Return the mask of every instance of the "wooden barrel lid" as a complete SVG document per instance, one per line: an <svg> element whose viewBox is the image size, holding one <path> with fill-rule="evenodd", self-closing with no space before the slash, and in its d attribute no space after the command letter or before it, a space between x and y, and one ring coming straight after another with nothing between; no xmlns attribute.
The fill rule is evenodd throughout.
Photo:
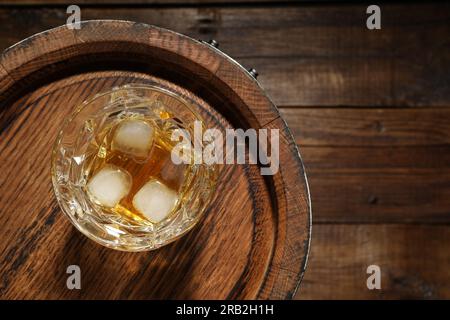
<svg viewBox="0 0 450 320"><path fill-rule="evenodd" d="M236 62L212 46L170 31L139 23L107 20L82 22L81 29L72 30L64 26L35 35L6 50L0 57L0 157L1 183L0 248L1 298L156 299L176 298L195 299L279 299L292 298L298 287L306 267L310 239L311 219L309 192L303 167L294 139L278 111L252 76ZM218 186L217 193L202 222L186 236L167 246L152 252L133 253L121 252L101 247L80 234L60 211L52 189L50 173L50 161L52 145L64 119L83 101L99 92L130 83L161 84L192 100L208 123L231 128L280 129L280 170L274 176L261 176L257 165L239 165L227 166ZM68 265L80 265L82 277L82 290L68 290L66 286Z"/></svg>

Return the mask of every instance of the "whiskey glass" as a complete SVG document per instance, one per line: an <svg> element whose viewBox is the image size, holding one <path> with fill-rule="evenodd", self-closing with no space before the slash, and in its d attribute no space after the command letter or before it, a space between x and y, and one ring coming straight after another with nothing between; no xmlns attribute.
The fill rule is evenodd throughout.
<svg viewBox="0 0 450 320"><path fill-rule="evenodd" d="M215 189L218 177L217 166L195 163L194 157L187 163L178 166L166 155L174 146L170 139L171 133L178 129L188 132L189 142L192 146L196 143L203 144L193 132L195 122L203 124L203 120L187 99L172 91L159 85L130 84L98 94L82 103L65 122L55 142L53 150L51 175L55 194L62 210L76 228L89 238L106 247L126 251L139 251L152 250L168 244L185 234L196 225L209 205ZM128 154L114 144L119 145L119 134L136 134L140 130L145 133L154 130L148 153L142 157L136 152ZM170 208L170 213L160 221L153 221L152 209L165 211L169 202L174 205ZM108 201L120 195L121 190L129 191L118 203ZM107 201L100 201L102 195L109 197ZM165 201L167 197L171 198L175 202ZM131 145L137 142L130 139ZM144 196L137 196L140 191ZM149 215L141 214L148 211Z"/></svg>

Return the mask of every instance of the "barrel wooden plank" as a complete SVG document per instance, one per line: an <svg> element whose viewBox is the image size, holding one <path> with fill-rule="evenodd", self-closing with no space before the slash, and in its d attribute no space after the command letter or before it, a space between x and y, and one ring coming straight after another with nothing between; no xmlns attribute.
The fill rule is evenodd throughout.
<svg viewBox="0 0 450 320"><path fill-rule="evenodd" d="M10 87L14 81L8 74L7 72L1 64L0 67L0 87ZM0 95L0 100L5 99L5 93L2 95Z"/></svg>
<svg viewBox="0 0 450 320"><path fill-rule="evenodd" d="M348 108L282 108L280 112L293 132L298 144L308 146L340 146L344 147L353 146L432 146L450 144L450 133L448 129L450 122L450 111L445 108L425 108L381 108L360 109Z"/></svg>
<svg viewBox="0 0 450 320"><path fill-rule="evenodd" d="M234 63L227 63L228 57L210 46L196 41L175 33L155 27L149 29L147 25L132 22L103 20L82 23L80 30L71 30L65 26L59 27L38 35L5 51L0 61L10 76L23 86L35 78L43 77L43 73L58 73L61 68L69 68L70 64L79 65L83 63L83 59L91 61L95 59L104 63L111 58L115 68L121 68L117 59L128 59L131 63L150 64L155 72L162 69L165 77L169 73L164 68L184 74L188 85L193 85L193 81L187 79L196 78L218 88L224 88L223 92L230 100L231 106L242 111L243 118L248 120L246 124L258 128L280 116L270 99L260 97L261 90L252 77L243 69ZM171 81L181 80L176 75L172 75ZM32 43L44 43L38 47ZM164 62L152 62L161 58ZM195 89L202 89L201 84ZM233 113L232 109L224 112ZM75 63L74 59L82 60ZM230 104L223 104L224 108Z"/></svg>
<svg viewBox="0 0 450 320"><path fill-rule="evenodd" d="M274 130L279 130L279 171L276 175L266 177L272 179L275 190L277 194L283 193L283 199L277 221L278 225L277 234L277 238L282 238L287 244L283 252L279 251L275 251L272 261L271 271L268 275L268 282L275 282L272 291L272 296L277 299L282 299L284 290L281 279L288 279L300 281L303 275L307 261L308 255L300 254L309 248L311 239L310 234L310 228L304 228L305 225L311 226L312 222L310 214L311 210L311 201L309 197L309 191L305 193L303 190L310 190L306 178L306 174L301 159L297 157L299 155L297 147L294 142L290 131L286 126L283 118L278 118L273 121L265 125L264 129ZM299 287L295 287L290 294L294 296ZM297 233L297 238L287 236L293 232ZM302 215L295 214L295 212L304 212ZM275 134L271 130L270 135ZM291 159L295 155L295 160ZM270 156L274 157L273 152Z"/></svg>
<svg viewBox="0 0 450 320"><path fill-rule="evenodd" d="M207 72L214 74L219 66L219 61L210 50L200 50L201 45L173 33L162 33L159 28L149 29L141 24L130 22L95 21L90 23L83 23L81 30L72 30L64 26L59 27L37 35L8 49L3 53L1 62L10 76L18 82L26 77L29 82L31 73L40 72L50 72L49 67L58 70L68 65L67 61L76 58L89 60L94 58L106 60L117 55L128 55L131 64L135 56L146 54L157 54L174 55L179 53L183 58L171 58L180 65L184 65L192 72L199 76L212 77ZM191 59L197 62L188 64L186 59ZM34 78L41 76L33 74ZM83 63L79 60L78 65ZM158 50L162 52L154 52Z"/></svg>
<svg viewBox="0 0 450 320"><path fill-rule="evenodd" d="M16 86L26 87L34 78L30 76L44 65L52 65L60 61L60 57L65 56L69 57L76 53L70 48L76 43L76 39L72 31L66 27L58 28L52 32L44 32L35 37L19 42L13 46L5 50L0 57L0 62L3 66L11 78L13 78ZM1 91L9 90L9 88L2 87ZM48 39L45 43L38 39Z"/></svg>
<svg viewBox="0 0 450 320"><path fill-rule="evenodd" d="M446 225L437 226L417 225L354 225L328 224L326 225L315 225L313 231L314 235L308 269L305 275L302 287L296 298L301 299L435 299L450 299L450 270L448 266L450 259L450 227ZM366 281L369 276L366 272L368 266L373 264L378 265L381 269L381 290L367 290Z"/></svg>

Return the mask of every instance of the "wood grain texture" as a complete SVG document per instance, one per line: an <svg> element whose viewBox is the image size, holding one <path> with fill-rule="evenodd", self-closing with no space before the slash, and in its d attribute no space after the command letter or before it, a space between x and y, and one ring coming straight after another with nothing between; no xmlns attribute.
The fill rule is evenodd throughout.
<svg viewBox="0 0 450 320"><path fill-rule="evenodd" d="M308 175L314 212L314 222L320 223L450 223L450 214L450 145L431 147L339 147L302 147L302 153Z"/></svg>
<svg viewBox="0 0 450 320"><path fill-rule="evenodd" d="M9 87L13 84L14 80L9 76L7 72L3 67L4 66L0 65L0 87ZM0 95L0 101L6 98L7 94L5 91L4 93Z"/></svg>
<svg viewBox="0 0 450 320"><path fill-rule="evenodd" d="M0 245L1 298L137 298L240 298L281 299L290 298L295 294L304 271L309 246L310 226L309 197L303 169L293 137L288 133L284 122L276 122L280 114L246 71L210 46L169 31L130 22L108 21L83 22L81 29L73 32L65 27L54 29L26 40L4 52L0 62L14 81L13 86L0 88L0 92L17 91L8 99L2 102L1 171L15 173L2 180L2 233L8 240ZM196 231L172 245L151 253L133 254L119 253L96 246L68 231L69 223L62 218L52 194L48 170L51 145L63 120L88 96L130 82L144 83L155 81L198 102L200 112L224 127L259 128L268 124L285 132L281 141L281 156L280 173L266 179L261 176L257 166L227 166L222 184L208 214ZM84 261L82 268L87 268L87 288L76 294L65 289L65 269L61 261L74 256ZM24 282L41 285L39 291L24 291ZM102 71L125 66L126 71ZM56 276L47 272L60 267ZM48 258L61 255L61 260Z"/></svg>
<svg viewBox="0 0 450 320"><path fill-rule="evenodd" d="M291 129L299 145L318 146L352 147L359 146L369 147L388 146L428 146L445 145L450 143L450 133L448 129L450 122L450 111L445 108L418 108L410 109L376 108L364 109L342 108L283 108L279 110Z"/></svg>
<svg viewBox="0 0 450 320"><path fill-rule="evenodd" d="M365 146L345 147L323 146L303 146L302 151L303 159L307 162L309 171L319 174L336 173L355 173L361 171L370 174L377 174L382 169L385 173L407 172L427 172L432 173L434 170L436 173L443 172L450 168L450 145L442 145L440 146L393 146L377 147Z"/></svg>
<svg viewBox="0 0 450 320"><path fill-rule="evenodd" d="M254 272L248 283L260 282L265 273L264 269L269 263L274 239L263 230L273 224L269 204L259 207L255 197L268 197L264 182L256 177L246 180L253 168L230 167L223 181L236 187L239 193L230 192L217 198L221 205L214 204L199 228L181 240L161 250L149 253L122 253L101 247L86 239L75 230L61 212L54 197L48 170L50 160L52 141L56 135L64 118L71 113L72 109L94 92L102 91L117 85L133 82L144 82L150 78L144 75L139 76L134 73L110 72L71 77L48 85L19 100L18 105L27 100L28 107L3 134L1 170L14 171L16 175L9 175L2 183L2 233L9 240L1 244L2 260L0 264L2 277L1 298L78 298L82 299L103 298L133 298L137 299L154 298L199 298L206 297L225 298L235 289L239 298L256 296L259 286L245 286L246 292L239 295L239 280L243 271ZM72 263L79 264L83 271L83 291L76 292L65 289L65 267ZM261 228L262 236L257 245L258 259L250 266L246 261L248 255L255 249L248 245L254 236L252 231ZM226 240L227 230L237 230L242 237ZM238 205L232 211L224 210L232 204ZM246 215L254 210L258 209L257 216ZM35 132L33 140L27 138L31 132ZM17 163L16 157L28 160ZM237 254L224 255L220 252L233 252ZM59 108L62 103L72 108ZM218 221L223 219L224 223L220 228ZM230 214L239 211L240 215ZM224 191L225 184L219 188ZM105 276L99 278L99 272ZM34 290L23 290L30 287Z"/></svg>
<svg viewBox="0 0 450 320"><path fill-rule="evenodd" d="M287 242L283 251L275 250L272 265L275 271L268 274L268 282L274 282L273 290L278 299L282 298L284 289L283 282L289 279L299 281L305 271L308 256L302 253L304 247L309 249L311 238L311 231L310 227L304 229L304 225L311 226L311 217L306 215L300 216L295 212L311 212L311 203L309 195L309 189L303 164L299 156L299 152L290 131L282 118L278 118L264 126L265 129L271 130L272 135L274 130L279 130L279 161L280 165L278 173L268 178L273 180L274 189L277 194L283 194L283 209L278 216L278 223L284 226L281 230L277 230L277 237L283 238ZM297 237L289 237L293 232L302 235ZM294 294L298 287L291 292Z"/></svg>
<svg viewBox="0 0 450 320"><path fill-rule="evenodd" d="M257 128L279 117L278 111L269 99L257 96L261 89L250 75L237 64L232 62L228 57L210 46L175 33L155 27L150 28L145 24L124 21L118 22L106 20L81 23L81 30L70 30L65 25L40 34L14 46L5 51L0 61L10 76L21 86L28 86L27 81L29 82L46 74L58 74L62 68L68 69L71 65L79 68L87 61L95 68L102 67L107 68L106 63L113 63L115 68L126 68L126 63L140 64L141 69L151 67L152 72L163 72L165 77L169 77L167 69L171 68L183 74L186 79L196 77L205 84L209 82L211 86L229 91L222 93L231 99L231 106L239 104L238 108L243 111L244 119L254 116L250 121ZM182 81L172 72L172 81ZM195 85L188 80L187 85L191 86ZM196 85L196 89L201 90L201 85ZM48 45L54 41L56 45ZM38 47L37 43L44 43ZM229 105L223 104L225 108ZM93 63L94 59L98 64ZM233 109L227 112L232 113Z"/></svg>
<svg viewBox="0 0 450 320"><path fill-rule="evenodd" d="M308 269L305 275L302 287L297 297L302 299L450 299L450 271L448 267L450 256L450 226L400 225L330 225L315 225L313 230L314 236ZM379 265L381 269L381 290L368 290L366 286L367 275L366 271L367 267L373 264Z"/></svg>
<svg viewBox="0 0 450 320"><path fill-rule="evenodd" d="M298 144L302 146L302 153L308 173L316 222L321 223L378 223L382 222L397 223L449 223L450 191L449 163L450 152L448 130L450 123L450 112L445 108L398 109L296 108L284 108L280 111L293 132Z"/></svg>
<svg viewBox="0 0 450 320"><path fill-rule="evenodd" d="M102 19L121 19L151 24L166 28L194 37L213 37L218 40L226 53L238 58L263 57L305 57L331 58L338 57L356 58L361 57L405 57L411 59L410 51L417 51L421 58L426 52L445 47L445 35L449 28L445 21L448 17L447 4L430 3L409 4L407 12L401 4L384 4L383 29L374 33L366 29L363 18L367 7L363 4L348 4L344 6L337 6L333 3L288 5L284 4L268 6L263 5L236 7L232 6L202 7L134 8L127 8L126 5L117 7L83 7L83 20ZM64 24L67 15L62 7L54 8L50 7L1 8L0 17L6 18L9 13L22 17L23 21L13 21L0 30L2 46L7 47L37 32ZM429 48L425 51L420 52L422 41L427 41ZM414 31L404 35L407 30ZM15 29L16 33L8 32ZM27 23L22 26L18 23Z"/></svg>
<svg viewBox="0 0 450 320"><path fill-rule="evenodd" d="M449 81L445 79L439 82L443 78L447 78L442 72L429 65L416 65L405 58L396 62L386 58L356 58L348 59L344 58L324 59L318 60L307 58L299 58L285 59L281 65L277 59L261 58L250 59L244 58L239 60L245 65L251 65L261 72L260 82L277 104L281 106L340 106L363 107L392 106L440 106L444 107L450 105L446 97L446 93ZM427 76L423 73L431 70L432 74ZM269 74L271 78L265 78L263 74ZM436 68L447 67L443 64ZM421 79L433 78L428 81ZM422 91L427 93L422 95Z"/></svg>
<svg viewBox="0 0 450 320"><path fill-rule="evenodd" d="M450 102L447 89L450 82L447 70L450 66L450 56L448 48L449 16L448 4L410 4L407 11L402 5L389 4L383 5L383 29L374 33L364 27L365 5L355 5L336 6L332 4L318 5L305 4L268 7L253 7L145 8L134 9L121 7L107 9L83 8L83 19L123 19L154 24L205 40L214 38L220 42L222 50L248 67L254 67L259 70L261 83L277 105L302 106L449 106ZM0 9L0 19L5 21L11 16L21 17L4 26L0 32L0 47L4 48L33 33L60 25L66 21L65 11L60 8L6 9Z"/></svg>

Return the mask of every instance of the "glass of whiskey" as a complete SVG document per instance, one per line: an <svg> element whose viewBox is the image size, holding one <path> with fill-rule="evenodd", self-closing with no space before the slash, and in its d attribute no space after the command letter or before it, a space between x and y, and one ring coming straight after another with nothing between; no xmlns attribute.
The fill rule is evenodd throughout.
<svg viewBox="0 0 450 320"><path fill-rule="evenodd" d="M194 133L194 123L205 123L187 99L159 85L130 84L99 94L83 103L66 121L55 142L52 158L52 180L56 197L63 211L79 231L100 244L115 249L127 251L142 251L156 249L177 239L194 227L206 209L215 190L218 174L216 165L196 164L193 157L187 161L174 161L173 151L177 144L172 137L175 131L185 132L191 146L203 144Z"/></svg>

